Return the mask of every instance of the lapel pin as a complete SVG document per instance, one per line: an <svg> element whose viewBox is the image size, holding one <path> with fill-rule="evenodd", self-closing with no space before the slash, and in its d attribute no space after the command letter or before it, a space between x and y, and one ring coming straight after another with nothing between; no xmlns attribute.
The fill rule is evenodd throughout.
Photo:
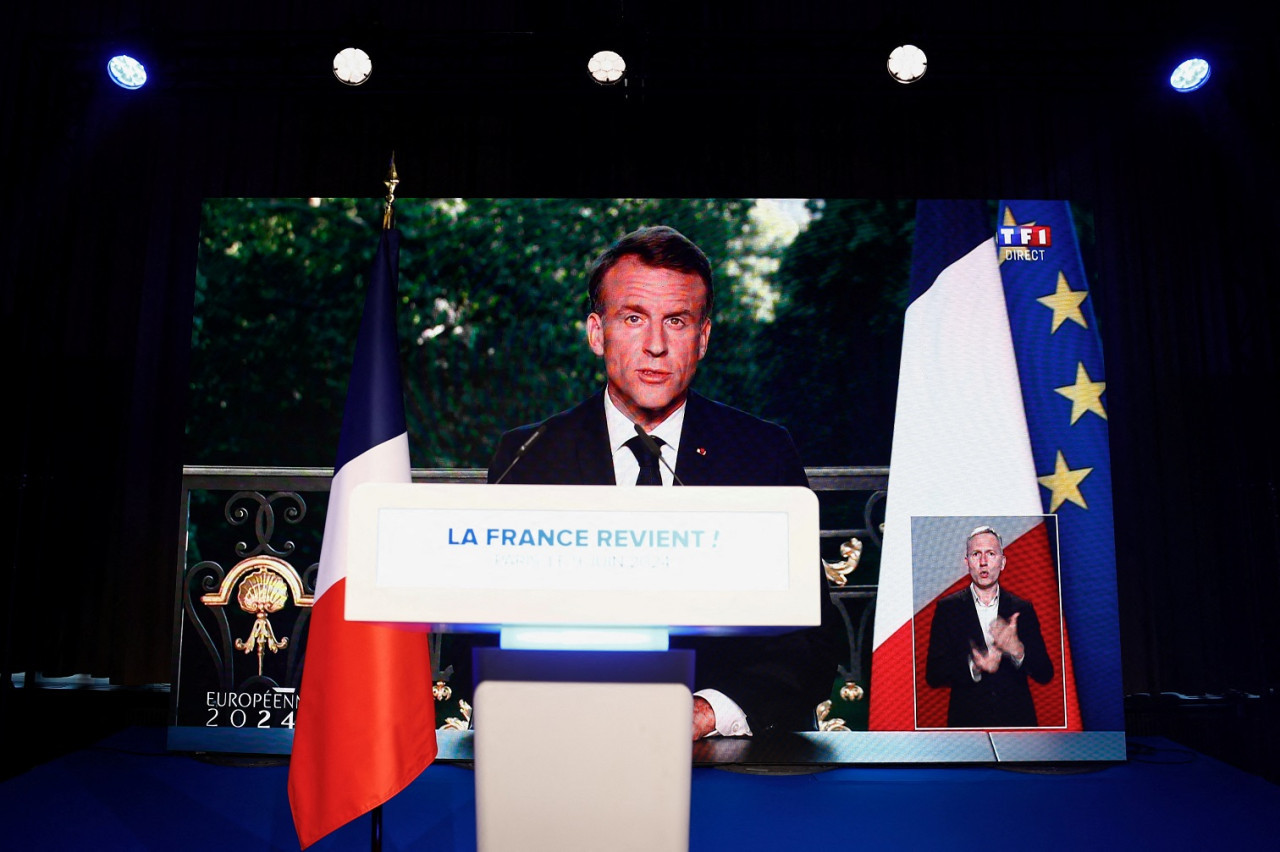
<svg viewBox="0 0 1280 852"><path fill-rule="evenodd" d="M707 453L706 449L702 447L698 447L696 450L697 454L704 457Z"/></svg>

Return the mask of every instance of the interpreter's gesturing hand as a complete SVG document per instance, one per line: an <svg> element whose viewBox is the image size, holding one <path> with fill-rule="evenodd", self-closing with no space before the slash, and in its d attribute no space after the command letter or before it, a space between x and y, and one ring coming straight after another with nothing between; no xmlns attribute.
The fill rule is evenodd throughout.
<svg viewBox="0 0 1280 852"><path fill-rule="evenodd" d="M990 627L994 649L1019 661L1023 658L1025 651L1024 646L1018 635L1017 624L1019 613L1015 613L1007 620L997 617L992 623Z"/></svg>
<svg viewBox="0 0 1280 852"><path fill-rule="evenodd" d="M971 659L975 670L982 673L990 674L998 671L1002 658L1002 653L993 646L984 651L975 645L971 649Z"/></svg>

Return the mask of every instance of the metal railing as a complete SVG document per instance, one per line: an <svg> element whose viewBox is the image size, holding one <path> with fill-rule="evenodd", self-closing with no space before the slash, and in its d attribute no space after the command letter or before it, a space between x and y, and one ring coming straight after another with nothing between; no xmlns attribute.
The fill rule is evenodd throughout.
<svg viewBox="0 0 1280 852"><path fill-rule="evenodd" d="M252 557L278 558L291 564L308 598L314 587L323 530L322 518L333 473L332 468L277 468L190 466L183 468L179 538L183 545L178 571L174 634L175 690L185 665L213 666L207 674L226 687L244 681L245 655L235 653L234 626L226 619L240 617L233 607L203 608L199 605L219 583L227 582L229 566ZM807 467L811 487L819 497L822 546L830 595L843 620L848 644L839 672L855 695L862 694L859 685L866 682L877 583L851 581L862 577L849 569L857 561L878 566L888 467ZM487 475L484 469L412 469L413 482L466 485L484 484ZM297 637L276 680L284 687L297 675L299 645L306 634L307 612L301 611L289 627ZM857 550L850 560L836 554L853 538L859 544L845 547L844 557Z"/></svg>

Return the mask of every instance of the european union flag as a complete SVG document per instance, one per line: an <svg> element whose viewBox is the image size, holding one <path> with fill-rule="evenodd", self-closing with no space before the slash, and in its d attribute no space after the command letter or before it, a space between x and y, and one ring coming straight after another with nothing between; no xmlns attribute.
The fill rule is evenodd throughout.
<svg viewBox="0 0 1280 852"><path fill-rule="evenodd" d="M1053 242L1038 260L1023 260L1012 250L997 248L1035 467L1045 510L1059 517L1063 607L1085 730L1122 730L1124 720L1120 661L1111 480L1103 355L1098 328L1069 204L1064 201L1001 201L999 227L1051 227Z"/></svg>

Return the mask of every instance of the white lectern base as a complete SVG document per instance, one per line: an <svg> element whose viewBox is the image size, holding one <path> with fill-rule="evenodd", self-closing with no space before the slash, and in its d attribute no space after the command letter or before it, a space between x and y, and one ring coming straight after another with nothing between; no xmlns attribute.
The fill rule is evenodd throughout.
<svg viewBox="0 0 1280 852"><path fill-rule="evenodd" d="M567 852L571 850L642 850L646 852L688 850L692 752L692 695L685 685L666 683L558 683L488 680L478 685L475 696L475 748L477 831L479 852Z"/></svg>

